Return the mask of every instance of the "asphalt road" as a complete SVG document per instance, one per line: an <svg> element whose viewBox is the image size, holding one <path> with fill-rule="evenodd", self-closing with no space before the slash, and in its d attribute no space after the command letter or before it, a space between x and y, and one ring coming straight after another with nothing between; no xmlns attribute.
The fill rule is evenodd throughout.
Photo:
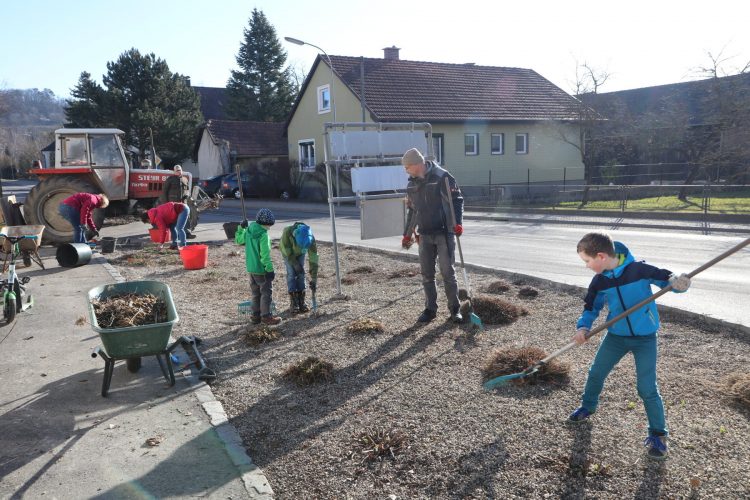
<svg viewBox="0 0 750 500"><path fill-rule="evenodd" d="M465 233L461 240L466 262L584 287L590 282L592 275L579 258L575 250L576 244L582 235L591 230L603 230L599 227L573 226L553 224L482 221L465 219ZM690 291L685 294L668 294L658 300L663 304L750 327L750 311L747 292L750 288L750 248L746 247L695 277ZM746 235L705 235L698 231L673 231L662 229L609 229L610 234L627 245L635 257L677 273L690 272L745 239ZM337 216L337 239L339 243L364 245L389 250L400 250L400 236L361 241L358 216ZM303 220L312 226L318 239L331 241L331 230L329 215L274 208L278 227L286 221ZM201 214L201 222L221 222L242 219L239 201L229 200L224 202L220 211ZM248 214L256 210L248 208Z"/></svg>

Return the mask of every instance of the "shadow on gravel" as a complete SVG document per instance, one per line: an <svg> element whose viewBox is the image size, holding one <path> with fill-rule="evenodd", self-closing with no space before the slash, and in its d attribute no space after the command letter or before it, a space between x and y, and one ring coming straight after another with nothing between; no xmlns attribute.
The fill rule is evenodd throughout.
<svg viewBox="0 0 750 500"><path fill-rule="evenodd" d="M275 390L259 400L232 422L245 438L245 442L258 466L263 467L277 459L299 448L302 443L343 424L350 415L337 415L331 419L333 413L352 399L382 381L387 375L409 359L424 353L429 347L453 328L452 324L437 323L421 327L413 326L393 335L376 349L367 353L359 360L335 371L335 382L299 388L292 383L278 381ZM387 388L361 403L366 404L388 390ZM398 351L407 340L414 340L404 351ZM283 436L283 439L270 440L270 436ZM399 383L405 383L409 377L401 377ZM415 341L413 336L422 333ZM285 418L278 418L283 414Z"/></svg>
<svg viewBox="0 0 750 500"><path fill-rule="evenodd" d="M656 498L660 498L660 489L666 475L666 461L655 461L644 457L645 462L643 470L643 477L642 481L634 495L634 500L644 500Z"/></svg>

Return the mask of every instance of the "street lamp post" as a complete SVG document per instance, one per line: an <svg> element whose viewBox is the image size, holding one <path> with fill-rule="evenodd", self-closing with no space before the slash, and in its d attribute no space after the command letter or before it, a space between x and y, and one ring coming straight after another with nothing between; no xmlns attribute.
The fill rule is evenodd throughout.
<svg viewBox="0 0 750 500"><path fill-rule="evenodd" d="M322 52L326 59L329 65L331 82L330 87L330 91L331 105L333 113L333 122L336 122L336 111L334 95L334 73L332 63L330 58L326 52L321 48L313 44L291 37L285 37L284 39L288 42L298 45L308 45L313 47L317 49Z"/></svg>

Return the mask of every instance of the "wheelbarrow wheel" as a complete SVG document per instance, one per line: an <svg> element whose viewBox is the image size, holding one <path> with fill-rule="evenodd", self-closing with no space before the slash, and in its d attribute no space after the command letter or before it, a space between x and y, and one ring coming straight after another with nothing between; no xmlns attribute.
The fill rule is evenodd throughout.
<svg viewBox="0 0 750 500"><path fill-rule="evenodd" d="M126 359L126 363L128 371L132 373L135 373L139 371L142 365L142 359L143 358L140 357L136 358L130 358Z"/></svg>

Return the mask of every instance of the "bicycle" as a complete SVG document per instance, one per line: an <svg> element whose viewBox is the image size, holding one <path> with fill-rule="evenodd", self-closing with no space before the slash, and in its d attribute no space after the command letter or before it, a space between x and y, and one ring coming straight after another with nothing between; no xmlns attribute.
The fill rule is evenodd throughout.
<svg viewBox="0 0 750 500"><path fill-rule="evenodd" d="M14 320L17 313L27 309L33 305L32 297L28 296L27 303L23 304L23 297L25 294L25 285L30 281L31 277L25 276L19 279L16 273L16 259L23 254L19 247L18 242L24 239L37 239L36 235L9 236L5 236L11 246L10 259L7 265L8 270L7 275L0 283L0 290L2 290L2 296L3 316L8 325Z"/></svg>

